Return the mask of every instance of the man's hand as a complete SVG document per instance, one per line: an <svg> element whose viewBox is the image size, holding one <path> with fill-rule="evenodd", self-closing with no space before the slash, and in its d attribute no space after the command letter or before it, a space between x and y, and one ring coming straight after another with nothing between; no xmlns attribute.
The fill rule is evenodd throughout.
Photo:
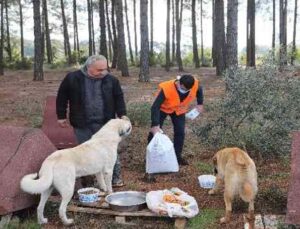
<svg viewBox="0 0 300 229"><path fill-rule="evenodd" d="M57 121L60 127L65 128L69 126L68 121L67 123L67 119L61 119L57 120Z"/></svg>
<svg viewBox="0 0 300 229"><path fill-rule="evenodd" d="M196 109L197 109L199 113L203 113L204 109L203 105L196 105Z"/></svg>
<svg viewBox="0 0 300 229"><path fill-rule="evenodd" d="M162 129L161 131L160 126L155 126L151 127L151 128L150 132L154 135L158 132L162 132Z"/></svg>

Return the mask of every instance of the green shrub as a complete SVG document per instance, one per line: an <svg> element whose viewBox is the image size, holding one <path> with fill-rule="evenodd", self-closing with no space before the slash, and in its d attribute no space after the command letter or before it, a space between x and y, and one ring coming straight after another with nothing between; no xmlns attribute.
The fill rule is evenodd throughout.
<svg viewBox="0 0 300 229"><path fill-rule="evenodd" d="M298 78L280 75L277 70L271 62L267 61L257 69L237 69L224 75L226 89L224 97L211 103L207 108L207 114L200 124L194 126L194 131L205 145L214 150L228 146L238 146L244 148L249 151L261 153L263 156L288 153L290 148L290 132L300 128L300 108L299 104L300 98L300 81Z"/></svg>
<svg viewBox="0 0 300 229"><path fill-rule="evenodd" d="M142 102L144 103L138 102L140 103L132 103L127 106L128 108L128 112L127 110L128 115L133 125L147 126L148 125L149 127L151 120L151 104L148 102Z"/></svg>

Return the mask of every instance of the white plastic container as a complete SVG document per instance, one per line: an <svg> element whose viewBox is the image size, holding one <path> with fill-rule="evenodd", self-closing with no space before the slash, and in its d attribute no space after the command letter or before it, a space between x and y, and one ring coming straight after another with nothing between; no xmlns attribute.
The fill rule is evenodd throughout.
<svg viewBox="0 0 300 229"><path fill-rule="evenodd" d="M187 113L186 112L186 116L185 114L186 118L193 120L197 117L198 117L200 113L197 109L198 108L195 108L191 110Z"/></svg>
<svg viewBox="0 0 300 229"><path fill-rule="evenodd" d="M199 183L201 187L206 189L210 189L214 188L216 180L216 177L212 175L202 175L198 177Z"/></svg>
<svg viewBox="0 0 300 229"><path fill-rule="evenodd" d="M83 203L92 203L100 200L99 193L100 195L100 190L96 188L92 187L87 187L89 188L83 188L78 190L77 192L79 197L79 201Z"/></svg>

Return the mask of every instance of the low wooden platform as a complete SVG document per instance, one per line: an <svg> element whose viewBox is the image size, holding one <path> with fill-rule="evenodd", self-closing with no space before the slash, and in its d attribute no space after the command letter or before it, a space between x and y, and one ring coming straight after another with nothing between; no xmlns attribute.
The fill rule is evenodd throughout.
<svg viewBox="0 0 300 229"><path fill-rule="evenodd" d="M110 209L108 204L105 202L104 198L101 198L101 200L95 203L86 204L84 203L79 202L78 200L74 199L69 203L67 210L71 212L77 212L91 214L97 214L114 216L116 221L116 222L124 224L126 224L126 217L138 217L169 218L169 216L167 215L160 215L155 213L151 211L147 208L140 211L128 212L124 212L114 211ZM188 220L185 218L174 218L174 227L177 229L184 229ZM51 196L48 201L59 203L60 201L60 196Z"/></svg>

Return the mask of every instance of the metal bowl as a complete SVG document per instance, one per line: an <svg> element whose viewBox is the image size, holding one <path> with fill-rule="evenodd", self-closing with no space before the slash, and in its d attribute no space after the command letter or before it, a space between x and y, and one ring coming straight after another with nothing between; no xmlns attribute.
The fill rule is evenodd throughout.
<svg viewBox="0 0 300 229"><path fill-rule="evenodd" d="M106 201L109 205L112 210L117 211L138 211L143 209L147 207L146 202L146 193L142 192L132 191L123 191L121 192L116 192L109 195L105 198Z"/></svg>

